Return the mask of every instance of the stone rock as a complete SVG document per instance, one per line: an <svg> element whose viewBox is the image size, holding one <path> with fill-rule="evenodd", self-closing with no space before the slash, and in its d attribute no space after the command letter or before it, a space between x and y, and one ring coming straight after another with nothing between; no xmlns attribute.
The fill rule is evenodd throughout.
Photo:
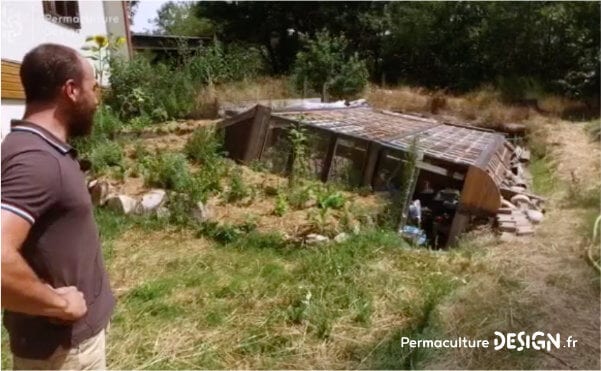
<svg viewBox="0 0 601 371"><path fill-rule="evenodd" d="M341 243L346 241L349 239L349 235L347 233L343 232L334 237L334 241L338 243Z"/></svg>
<svg viewBox="0 0 601 371"><path fill-rule="evenodd" d="M526 215L531 222L535 224L541 223L544 217L544 216L542 212L535 210L527 210L526 213Z"/></svg>
<svg viewBox="0 0 601 371"><path fill-rule="evenodd" d="M154 189L143 195L140 203L138 207L140 213L146 213L154 211L164 204L166 200L166 192L161 189Z"/></svg>
<svg viewBox="0 0 601 371"><path fill-rule="evenodd" d="M125 195L114 195L116 196L109 197L106 203L108 208L117 212L127 215L133 213L136 209L138 204L137 200L129 196Z"/></svg>
<svg viewBox="0 0 601 371"><path fill-rule="evenodd" d="M506 199L502 199L501 202L501 206L505 208L514 209L516 209L516 206L507 200Z"/></svg>
<svg viewBox="0 0 601 371"><path fill-rule="evenodd" d="M510 186L510 190L516 192L516 193L520 193L526 191L526 187L518 185L516 185L511 187ZM516 183L518 182L517 180Z"/></svg>
<svg viewBox="0 0 601 371"><path fill-rule="evenodd" d="M91 181L88 185L88 189L92 200L93 205L98 206L104 205L108 199L109 193L110 188L108 183L103 181L96 180Z"/></svg>
<svg viewBox="0 0 601 371"><path fill-rule="evenodd" d="M326 236L321 235L317 234L308 234L305 239L305 243L308 245L314 245L328 242L329 238Z"/></svg>
<svg viewBox="0 0 601 371"><path fill-rule="evenodd" d="M197 220L200 222L204 222L213 218L213 213L211 209L206 205L203 202L199 201L196 205L196 206L192 211L192 216Z"/></svg>
<svg viewBox="0 0 601 371"><path fill-rule="evenodd" d="M511 199L511 203L518 206L518 207L523 208L532 204L531 199L524 195L519 194L514 196Z"/></svg>

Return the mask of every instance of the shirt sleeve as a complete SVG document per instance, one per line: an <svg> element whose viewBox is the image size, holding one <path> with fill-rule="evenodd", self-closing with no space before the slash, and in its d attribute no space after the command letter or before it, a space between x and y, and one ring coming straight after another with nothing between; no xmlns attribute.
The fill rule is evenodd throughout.
<svg viewBox="0 0 601 371"><path fill-rule="evenodd" d="M1 178L1 208L11 212L23 218L33 225L35 221L56 204L59 199L61 188L60 168L57 160L48 153L41 151L28 151L14 155L2 166L3 170Z"/></svg>

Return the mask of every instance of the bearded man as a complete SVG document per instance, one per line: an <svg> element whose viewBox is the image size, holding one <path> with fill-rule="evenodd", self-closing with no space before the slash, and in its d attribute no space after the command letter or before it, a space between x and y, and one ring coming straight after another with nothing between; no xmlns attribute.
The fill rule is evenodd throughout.
<svg viewBox="0 0 601 371"><path fill-rule="evenodd" d="M75 149L68 144L69 139L91 134L94 113L98 105L97 91L99 87L92 65L75 50L57 44L41 44L26 54L20 68L20 75L26 98L25 117L11 122L11 131L2 143L1 152L1 253L1 289L4 326L8 329L14 369L106 369L105 334L115 303L105 268L91 201Z"/></svg>

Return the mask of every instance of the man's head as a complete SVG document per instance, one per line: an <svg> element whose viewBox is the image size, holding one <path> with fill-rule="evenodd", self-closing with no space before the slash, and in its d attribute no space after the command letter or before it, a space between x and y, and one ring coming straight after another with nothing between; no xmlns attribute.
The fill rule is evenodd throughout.
<svg viewBox="0 0 601 371"><path fill-rule="evenodd" d="M98 104L96 91L99 87L94 75L94 70L90 63L75 50L65 46L54 44L42 44L33 49L26 54L21 65L20 72L21 81L24 87L27 105L52 106L56 108L57 114L66 125L70 137L84 136L90 133L93 123L93 116Z"/></svg>

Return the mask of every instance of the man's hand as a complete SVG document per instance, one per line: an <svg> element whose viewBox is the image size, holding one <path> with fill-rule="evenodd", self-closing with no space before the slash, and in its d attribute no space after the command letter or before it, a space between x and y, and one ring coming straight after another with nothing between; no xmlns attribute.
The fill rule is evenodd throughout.
<svg viewBox="0 0 601 371"><path fill-rule="evenodd" d="M66 304L63 312L58 318L64 321L72 322L77 320L81 318L86 314L87 308L83 293L78 290L75 286L68 286L53 289L59 296L65 300Z"/></svg>

